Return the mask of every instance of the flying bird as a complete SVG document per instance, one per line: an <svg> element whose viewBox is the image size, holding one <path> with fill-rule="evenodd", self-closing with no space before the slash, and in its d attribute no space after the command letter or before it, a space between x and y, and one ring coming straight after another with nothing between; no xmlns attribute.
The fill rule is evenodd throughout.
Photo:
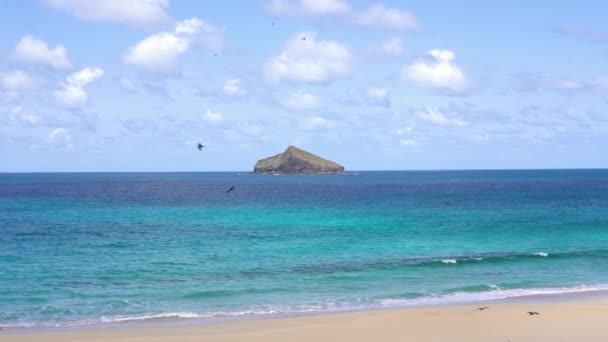
<svg viewBox="0 0 608 342"><path fill-rule="evenodd" d="M306 40L306 37L303 37L300 39L305 40Z"/></svg>
<svg viewBox="0 0 608 342"><path fill-rule="evenodd" d="M486 307L479 307L478 310L482 311L489 308L490 307L484 306Z"/></svg>
<svg viewBox="0 0 608 342"><path fill-rule="evenodd" d="M529 312L527 313L531 316L536 315L541 315L537 312Z"/></svg>
<svg viewBox="0 0 608 342"><path fill-rule="evenodd" d="M199 151L203 151L201 150L206 146L204 145L203 145L200 143L199 142L197 147Z"/></svg>
<svg viewBox="0 0 608 342"><path fill-rule="evenodd" d="M229 193L235 190L235 186L231 186L226 192L227 193Z"/></svg>

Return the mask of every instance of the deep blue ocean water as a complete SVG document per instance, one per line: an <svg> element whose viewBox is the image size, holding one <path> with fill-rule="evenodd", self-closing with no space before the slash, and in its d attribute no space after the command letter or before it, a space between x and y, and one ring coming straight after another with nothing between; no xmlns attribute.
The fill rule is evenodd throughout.
<svg viewBox="0 0 608 342"><path fill-rule="evenodd" d="M161 317L210 317L357 309L499 299L530 294L587 291L608 288L608 170L539 170L535 171L471 171L363 172L345 175L303 176L258 176L245 173L100 173L0 174L0 327L64 326ZM224 193L232 185L236 186L234 193Z"/></svg>

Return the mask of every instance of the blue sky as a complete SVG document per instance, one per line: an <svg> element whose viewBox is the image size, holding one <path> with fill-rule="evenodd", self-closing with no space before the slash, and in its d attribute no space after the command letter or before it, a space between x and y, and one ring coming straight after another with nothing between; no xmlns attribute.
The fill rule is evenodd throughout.
<svg viewBox="0 0 608 342"><path fill-rule="evenodd" d="M143 0L60 0L6 1L0 7L0 172L36 171L194 171L251 170L257 159L281 152L289 143L334 160L352 170L401 169L587 168L608 166L608 49L607 3L596 1L515 1L488 4L484 1L405 1L289 0L233 1ZM199 141L209 146L202 153L194 148Z"/></svg>

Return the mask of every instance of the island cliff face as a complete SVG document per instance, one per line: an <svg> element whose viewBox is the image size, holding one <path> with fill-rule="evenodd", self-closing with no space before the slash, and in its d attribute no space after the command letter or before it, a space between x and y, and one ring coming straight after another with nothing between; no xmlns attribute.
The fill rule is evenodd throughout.
<svg viewBox="0 0 608 342"><path fill-rule="evenodd" d="M344 173L344 167L332 161L327 160L308 152L293 146L289 146L283 153L267 158L259 160L254 167L254 173L259 174L315 174Z"/></svg>

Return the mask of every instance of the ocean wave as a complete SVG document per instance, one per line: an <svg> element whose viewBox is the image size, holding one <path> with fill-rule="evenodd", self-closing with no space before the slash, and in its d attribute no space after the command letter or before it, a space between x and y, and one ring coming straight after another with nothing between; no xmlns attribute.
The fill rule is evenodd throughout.
<svg viewBox="0 0 608 342"><path fill-rule="evenodd" d="M125 324L140 322L166 321L186 319L213 319L252 316L279 316L331 312L340 312L391 308L474 303L513 299L523 297L608 291L608 284L586 285L567 287L515 289L502 289L497 285L491 284L482 286L491 290L484 291L457 291L452 293L429 295L412 298L399 297L393 298L372 298L347 301L326 301L318 303L295 305L263 305L242 310L198 312L183 311L152 313L147 313L136 315L127 315L105 316L95 319L61 322L36 322L28 323L0 324L0 329L47 328L86 326L91 326L120 323Z"/></svg>
<svg viewBox="0 0 608 342"><path fill-rule="evenodd" d="M595 285L581 285L569 287L543 288L513 289L502 289L496 285L486 285L493 289L488 291L470 292L461 291L445 294L426 296L410 299L412 298L402 299L398 298L381 300L382 306L395 307L402 307L432 305L467 303L484 302L502 300L525 297L549 295L554 295L580 293L603 291L608 291L608 284L599 284Z"/></svg>
<svg viewBox="0 0 608 342"><path fill-rule="evenodd" d="M538 260L539 257L553 260L559 259L596 257L597 258L608 259L608 250L602 249L600 250L572 251L558 252L504 252L484 253L465 255L449 255L433 257L412 257L383 259L361 260L342 262L308 264L300 265L290 268L293 273L314 274L329 274L343 272L357 272L375 268L384 269L389 269L403 267L431 267L440 265L443 266L457 264L477 263L481 262L486 263L505 263L532 260Z"/></svg>

